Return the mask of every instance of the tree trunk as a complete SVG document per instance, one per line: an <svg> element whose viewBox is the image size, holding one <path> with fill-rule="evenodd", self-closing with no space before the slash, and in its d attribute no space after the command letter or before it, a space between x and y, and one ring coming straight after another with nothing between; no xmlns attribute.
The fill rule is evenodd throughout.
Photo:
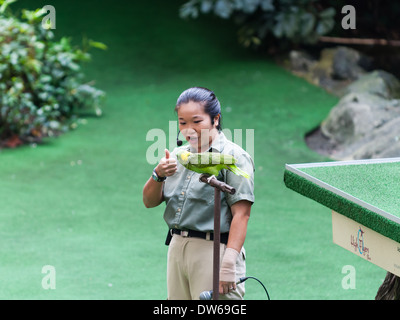
<svg viewBox="0 0 400 320"><path fill-rule="evenodd" d="M389 272L387 272L387 274L384 280L384 281L380 287L375 298L375 300L400 300L400 278L397 276Z"/></svg>

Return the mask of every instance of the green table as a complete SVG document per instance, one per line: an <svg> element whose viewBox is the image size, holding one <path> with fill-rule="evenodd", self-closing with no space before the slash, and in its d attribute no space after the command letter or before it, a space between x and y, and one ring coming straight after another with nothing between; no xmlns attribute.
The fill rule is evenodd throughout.
<svg viewBox="0 0 400 320"><path fill-rule="evenodd" d="M297 164L287 164L285 168L284 180L287 187L331 209L332 213L333 242L367 260L400 277L400 158L383 159Z"/></svg>

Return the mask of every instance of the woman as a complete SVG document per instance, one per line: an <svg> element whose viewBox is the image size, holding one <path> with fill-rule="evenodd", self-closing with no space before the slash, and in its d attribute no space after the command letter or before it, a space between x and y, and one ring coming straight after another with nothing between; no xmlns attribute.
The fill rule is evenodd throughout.
<svg viewBox="0 0 400 320"><path fill-rule="evenodd" d="M174 149L171 154L165 149L165 156L154 169L152 177L146 182L143 191L143 201L146 207L154 207L166 201L164 218L169 227L169 234L173 236L169 244L167 268L167 277L168 299L199 299L200 292L212 290L213 262L214 189L208 185L199 181L199 174L187 169L177 162L174 154L183 149L193 152L218 152L233 155L237 160L236 165L249 174L250 178L245 178L223 169L217 178L234 187L237 192L233 195L221 193L221 247L220 282L219 287L220 299L242 299L244 294L244 283L235 285L239 278L245 276L245 255L244 244L251 207L254 201L254 164L249 154L237 145L227 139L221 131L221 109L220 104L214 93L206 88L194 87L186 90L179 96L175 108L179 122L179 129L189 144Z"/></svg>

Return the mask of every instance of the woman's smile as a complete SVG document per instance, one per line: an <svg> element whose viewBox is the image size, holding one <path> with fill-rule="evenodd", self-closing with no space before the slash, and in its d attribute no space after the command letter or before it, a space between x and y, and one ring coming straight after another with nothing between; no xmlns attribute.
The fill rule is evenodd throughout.
<svg viewBox="0 0 400 320"><path fill-rule="evenodd" d="M190 101L186 103L181 104L178 110L179 129L191 146L197 150L197 152L203 152L208 149L213 139L218 132L218 131L212 123L210 116L204 111L204 107L201 103Z"/></svg>

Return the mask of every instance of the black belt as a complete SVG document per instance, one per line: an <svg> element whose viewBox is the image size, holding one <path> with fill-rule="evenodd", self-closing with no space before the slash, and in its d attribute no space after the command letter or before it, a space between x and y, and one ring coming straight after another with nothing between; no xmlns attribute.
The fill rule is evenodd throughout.
<svg viewBox="0 0 400 320"><path fill-rule="evenodd" d="M194 238L208 239L207 234L209 234L209 240L212 241L214 240L214 235L213 233L209 233L192 230L188 230L170 229L167 236L166 245L169 245L169 243L172 237L171 235L174 234L180 235L184 237L196 237ZM224 233L220 234L220 242L226 245L228 241L229 233Z"/></svg>

